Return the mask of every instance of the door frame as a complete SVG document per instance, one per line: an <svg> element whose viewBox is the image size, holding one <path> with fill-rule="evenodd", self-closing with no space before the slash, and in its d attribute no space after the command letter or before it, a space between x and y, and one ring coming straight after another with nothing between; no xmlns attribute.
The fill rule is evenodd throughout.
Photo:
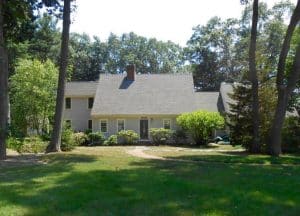
<svg viewBox="0 0 300 216"><path fill-rule="evenodd" d="M149 118L145 117L141 117L139 120L139 126L140 140L145 140L150 140L150 130L148 129L150 129L149 125L150 127ZM146 139L144 138L142 139L141 136L141 122L142 120L147 121L148 128L147 129L147 138Z"/></svg>

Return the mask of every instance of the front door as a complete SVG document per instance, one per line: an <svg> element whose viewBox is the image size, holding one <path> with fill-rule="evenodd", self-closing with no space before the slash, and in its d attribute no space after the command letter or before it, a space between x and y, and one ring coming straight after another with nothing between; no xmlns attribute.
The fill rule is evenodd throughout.
<svg viewBox="0 0 300 216"><path fill-rule="evenodd" d="M148 139L148 119L141 119L140 122L140 139Z"/></svg>

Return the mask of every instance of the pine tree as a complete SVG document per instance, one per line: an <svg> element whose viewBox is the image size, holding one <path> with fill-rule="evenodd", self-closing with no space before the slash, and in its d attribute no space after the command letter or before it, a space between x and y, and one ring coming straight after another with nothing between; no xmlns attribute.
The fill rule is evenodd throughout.
<svg viewBox="0 0 300 216"><path fill-rule="evenodd" d="M251 146L252 140L252 133L253 129L252 122L252 114L251 99L252 97L250 85L244 84L233 84L233 93L227 95L235 102L229 103L230 111L231 112L227 113L228 119L227 125L229 126L230 132L230 141L232 145L241 145L249 151Z"/></svg>

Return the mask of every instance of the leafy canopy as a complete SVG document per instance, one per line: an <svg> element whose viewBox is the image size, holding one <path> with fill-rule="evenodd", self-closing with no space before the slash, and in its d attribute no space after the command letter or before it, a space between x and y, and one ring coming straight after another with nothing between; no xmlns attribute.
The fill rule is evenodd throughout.
<svg viewBox="0 0 300 216"><path fill-rule="evenodd" d="M201 145L207 144L208 139L209 139L212 134L213 130L218 129L224 127L224 118L217 112L212 112L201 110L197 111L193 111L195 112L181 114L177 119L177 123L184 129L188 131L191 135L196 144Z"/></svg>

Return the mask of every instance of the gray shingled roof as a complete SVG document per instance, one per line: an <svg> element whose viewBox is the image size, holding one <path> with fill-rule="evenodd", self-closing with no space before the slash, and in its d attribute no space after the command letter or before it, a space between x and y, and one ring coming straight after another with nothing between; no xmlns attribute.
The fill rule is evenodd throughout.
<svg viewBox="0 0 300 216"><path fill-rule="evenodd" d="M180 114L184 112L189 112L201 109L212 111L218 111L217 103L218 103L219 92L195 92L194 88L192 75L174 74L145 74L141 75L136 75L135 81L127 81L124 75L101 75L95 98L94 107L92 111L92 115L143 115Z"/></svg>
<svg viewBox="0 0 300 216"><path fill-rule="evenodd" d="M230 111L229 103L234 103L234 99L233 101L229 96L228 93L233 93L233 83L228 83L222 82L220 88L220 94L222 99L224 110L227 113L231 112Z"/></svg>
<svg viewBox="0 0 300 216"><path fill-rule="evenodd" d="M65 96L68 97L73 97L90 96L94 96L96 92L98 84L98 81L82 81L78 82L68 82L66 83L65 92Z"/></svg>

